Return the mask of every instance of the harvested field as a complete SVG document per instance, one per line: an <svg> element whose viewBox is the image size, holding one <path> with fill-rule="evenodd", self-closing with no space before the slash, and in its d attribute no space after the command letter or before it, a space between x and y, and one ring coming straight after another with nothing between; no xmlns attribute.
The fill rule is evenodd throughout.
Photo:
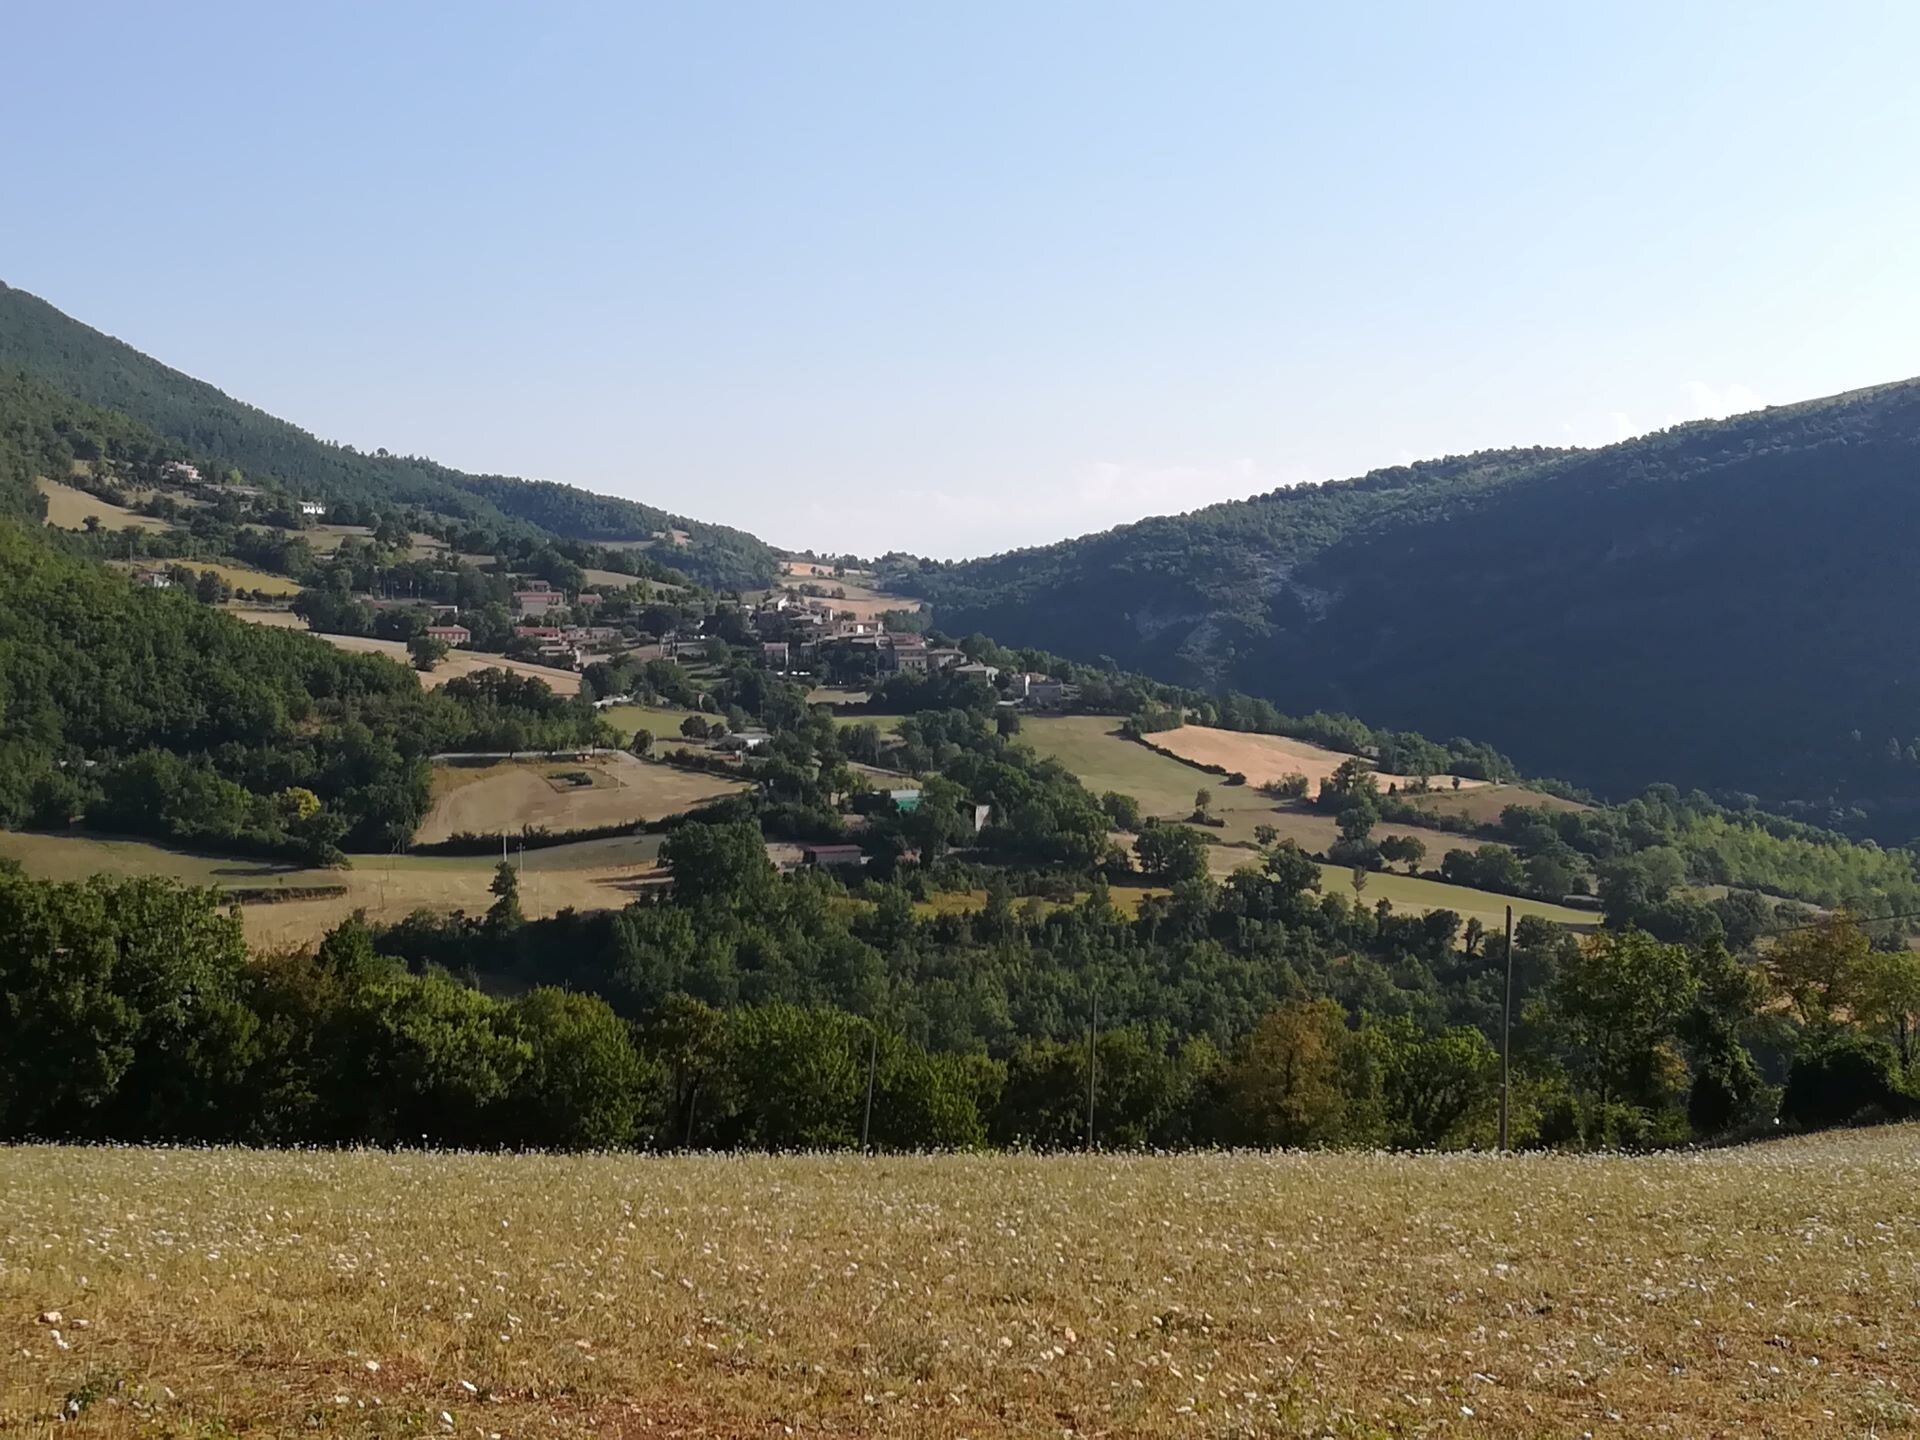
<svg viewBox="0 0 1920 1440"><path fill-rule="evenodd" d="M733 780L641 761L617 752L585 761L506 761L477 765L446 763L434 767L434 804L416 834L418 844L432 844L462 833L489 834L538 828L560 833L667 818L744 787Z"/></svg>
<svg viewBox="0 0 1920 1440"><path fill-rule="evenodd" d="M578 694L581 684L579 673L476 651L457 649L450 652L423 680L428 686L439 686L458 676L469 675L487 669L502 669L544 681L558 693ZM385 654L403 665L412 666L406 645L397 641L314 632L317 638L348 652ZM228 612L249 623L298 628L302 622L289 611L231 607Z"/></svg>
<svg viewBox="0 0 1920 1440"><path fill-rule="evenodd" d="M73 835L52 836L0 831L0 856L18 860L30 875L56 881L80 880L98 872L128 876L154 875L222 889L248 890L345 886L344 896L246 904L242 910L249 942L257 946L311 943L359 908L378 921L396 921L415 910L483 912L493 901L489 889L498 856L446 857L371 855L353 856L351 868L319 869L171 849L146 842ZM657 880L658 835L589 840L520 854L522 909L536 918L570 907L582 911L622 907Z"/></svg>
<svg viewBox="0 0 1920 1440"><path fill-rule="evenodd" d="M793 579L836 584L832 564L790 556L782 559L780 574ZM857 575L861 572L848 572L852 575Z"/></svg>
<svg viewBox="0 0 1920 1440"><path fill-rule="evenodd" d="M96 518L103 529L115 531L131 527L145 530L164 531L173 528L167 521L146 516L99 499L78 488L58 482L41 479L35 483L47 500L46 523L58 529L82 530L88 518Z"/></svg>
<svg viewBox="0 0 1920 1440"><path fill-rule="evenodd" d="M1150 735L1152 744L1196 765L1219 765L1229 772L1243 772L1249 785L1257 787L1291 773L1306 774L1313 794L1341 763L1356 757L1292 738L1224 730L1203 726L1188 725ZM1413 778L1376 770L1381 790L1394 783L1404 790ZM1462 790L1486 785L1486 781L1462 779ZM1435 779L1434 784L1450 788L1451 779Z"/></svg>
<svg viewBox="0 0 1920 1440"><path fill-rule="evenodd" d="M560 1435L1029 1437L1428 1436L1887 1436L1920 1424L1920 1334L1912 1323L1920 1233L1920 1134L1883 1127L1737 1149L1643 1157L1314 1154L1150 1156L642 1157L25 1147L0 1153L0 1430L29 1435Z"/></svg>

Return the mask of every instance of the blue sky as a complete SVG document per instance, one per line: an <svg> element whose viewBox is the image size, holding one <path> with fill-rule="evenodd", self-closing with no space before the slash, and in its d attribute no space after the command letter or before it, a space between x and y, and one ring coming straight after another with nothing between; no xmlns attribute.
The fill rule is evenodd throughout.
<svg viewBox="0 0 1920 1440"><path fill-rule="evenodd" d="M1648 427L1920 374L1919 5L1673 3L1640 5L919 4L119 6L24 0L8 10L7 221L0 229L0 278L325 437L635 496L791 545L958 556L1034 543L1300 481L1497 444L1598 444Z"/></svg>

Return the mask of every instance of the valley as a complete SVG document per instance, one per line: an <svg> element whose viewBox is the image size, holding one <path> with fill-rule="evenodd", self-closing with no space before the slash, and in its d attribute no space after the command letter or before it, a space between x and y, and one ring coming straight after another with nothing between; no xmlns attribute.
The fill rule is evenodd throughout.
<svg viewBox="0 0 1920 1440"><path fill-rule="evenodd" d="M1423 734L1320 707L1332 668L1288 663L1275 699L1160 663L1126 669L1128 610L1108 595L1102 628L1058 652L959 624L1004 567L782 554L746 535L624 501L324 444L10 292L0 292L0 350L29 362L0 384L0 921L32 939L0 977L47 1017L13 1036L19 1055L81 1053L105 1081L0 1088L0 1133L110 1140L701 1150L1072 1150L1288 1149L1477 1150L1501 1144L1497 1101L1508 1077L1512 1145L1534 1150L1665 1149L1914 1113L1912 1036L1920 1033L1920 868L1910 850L1859 841L1865 813L1663 785L1587 793L1453 727ZM1464 460L1272 500L1298 577L1341 532L1446 534L1456 511L1589 484L1543 453ZM1070 624L1081 600L1049 598L1063 549L1024 557L1007 626ZM1807 442L1887 414L1881 396L1803 413ZM1088 540L1118 555L1156 527ZM1175 571L1149 566L1133 583L1144 600ZM1231 506L1181 526L1243 525ZM204 996L185 1020L156 996ZM185 1075L172 1056L225 1056ZM129 1026L111 1045L89 1014ZM199 1051L159 1038L184 1023Z"/></svg>

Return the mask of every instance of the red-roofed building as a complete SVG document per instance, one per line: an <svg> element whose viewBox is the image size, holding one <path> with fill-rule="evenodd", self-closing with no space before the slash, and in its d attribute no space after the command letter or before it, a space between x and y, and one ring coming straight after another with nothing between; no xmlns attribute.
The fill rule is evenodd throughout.
<svg viewBox="0 0 1920 1440"><path fill-rule="evenodd" d="M430 637L444 641L453 646L463 646L471 641L471 633L466 627L458 625L428 626L425 633Z"/></svg>

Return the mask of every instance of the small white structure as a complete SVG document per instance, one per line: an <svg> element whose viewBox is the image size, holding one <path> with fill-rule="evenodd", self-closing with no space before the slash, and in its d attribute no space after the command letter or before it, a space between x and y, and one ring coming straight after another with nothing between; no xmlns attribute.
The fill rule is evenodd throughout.
<svg viewBox="0 0 1920 1440"><path fill-rule="evenodd" d="M303 517L316 518L323 517L326 513L326 506L321 502L310 500L303 500L298 503L298 511Z"/></svg>

